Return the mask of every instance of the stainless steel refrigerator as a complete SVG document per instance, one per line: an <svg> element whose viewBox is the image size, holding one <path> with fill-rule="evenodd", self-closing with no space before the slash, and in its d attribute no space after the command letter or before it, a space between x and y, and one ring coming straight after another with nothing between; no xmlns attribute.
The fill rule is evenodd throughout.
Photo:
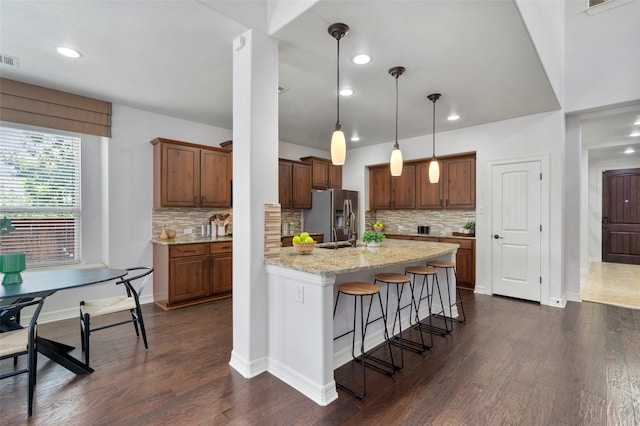
<svg viewBox="0 0 640 426"><path fill-rule="evenodd" d="M338 189L328 189L330 190L316 191L312 191L312 208L309 210L304 210L303 219L303 227L306 232L323 232L323 242L345 241L349 240L350 235L353 239L357 238L358 196L358 192L354 191Z"/></svg>

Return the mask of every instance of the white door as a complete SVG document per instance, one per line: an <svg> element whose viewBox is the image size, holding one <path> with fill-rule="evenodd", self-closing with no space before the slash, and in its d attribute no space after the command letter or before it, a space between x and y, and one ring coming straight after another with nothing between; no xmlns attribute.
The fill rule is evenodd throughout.
<svg viewBox="0 0 640 426"><path fill-rule="evenodd" d="M492 165L492 277L493 293L513 297L540 302L541 297L541 161Z"/></svg>

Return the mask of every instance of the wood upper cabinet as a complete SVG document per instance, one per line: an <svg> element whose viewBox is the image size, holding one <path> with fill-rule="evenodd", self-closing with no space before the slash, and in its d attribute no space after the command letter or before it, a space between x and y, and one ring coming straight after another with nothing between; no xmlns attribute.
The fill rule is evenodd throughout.
<svg viewBox="0 0 640 426"><path fill-rule="evenodd" d="M439 158L440 172L440 178L438 183L429 183L428 168L431 160L416 162L416 208L421 209L475 209L476 205L475 196L476 192L475 163L475 154L450 157Z"/></svg>
<svg viewBox="0 0 640 426"><path fill-rule="evenodd" d="M369 167L369 210L387 210L392 208L391 199L392 190L390 170L388 166L377 166L373 167Z"/></svg>
<svg viewBox="0 0 640 426"><path fill-rule="evenodd" d="M331 160L310 156L301 158L301 161L310 164L312 168L312 189L319 189L342 188L342 166L336 166L332 164Z"/></svg>
<svg viewBox="0 0 640 426"><path fill-rule="evenodd" d="M150 142L154 145L154 207L231 207L231 154L229 150L161 138L157 138Z"/></svg>
<svg viewBox="0 0 640 426"><path fill-rule="evenodd" d="M370 210L411 209L415 209L415 165L411 164L404 164L401 176L395 177L391 177L389 165L374 166L369 168L369 200Z"/></svg>
<svg viewBox="0 0 640 426"><path fill-rule="evenodd" d="M311 165L305 163L281 159L279 162L279 201L282 208L289 209L311 209L311 192L312 170Z"/></svg>

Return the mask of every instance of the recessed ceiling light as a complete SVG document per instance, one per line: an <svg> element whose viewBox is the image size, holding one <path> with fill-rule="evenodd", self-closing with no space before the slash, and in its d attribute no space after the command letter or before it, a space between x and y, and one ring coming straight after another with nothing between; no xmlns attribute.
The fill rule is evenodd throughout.
<svg viewBox="0 0 640 426"><path fill-rule="evenodd" d="M349 88L345 89L341 89L339 93L340 93L341 96L351 96L355 93L354 92L352 89L348 89Z"/></svg>
<svg viewBox="0 0 640 426"><path fill-rule="evenodd" d="M353 142L357 142L361 139L360 138L356 136L352 136L350 140Z"/></svg>
<svg viewBox="0 0 640 426"><path fill-rule="evenodd" d="M459 119L460 117L460 116L456 114L452 114L450 115L449 115L447 119L450 121L454 121Z"/></svg>
<svg viewBox="0 0 640 426"><path fill-rule="evenodd" d="M632 137L636 137L640 136L640 131L636 131L632 132L629 136Z"/></svg>
<svg viewBox="0 0 640 426"><path fill-rule="evenodd" d="M81 57L81 54L77 51L71 48L63 47L57 47L57 52L62 55L71 58L77 58Z"/></svg>
<svg viewBox="0 0 640 426"><path fill-rule="evenodd" d="M353 63L360 65L367 64L371 62L372 58L370 55L364 54L359 54L352 58Z"/></svg>
<svg viewBox="0 0 640 426"><path fill-rule="evenodd" d="M631 154L635 153L635 150L631 147L629 147L625 149L624 154Z"/></svg>
<svg viewBox="0 0 640 426"><path fill-rule="evenodd" d="M640 125L640 119L637 119L634 123L634 125Z"/></svg>

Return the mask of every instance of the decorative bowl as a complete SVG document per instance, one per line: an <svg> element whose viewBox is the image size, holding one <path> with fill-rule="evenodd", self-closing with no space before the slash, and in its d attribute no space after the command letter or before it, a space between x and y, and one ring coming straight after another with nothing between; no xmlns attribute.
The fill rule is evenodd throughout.
<svg viewBox="0 0 640 426"><path fill-rule="evenodd" d="M315 242L311 243L292 243L293 245L296 249L298 253L299 254L311 254L315 247Z"/></svg>
<svg viewBox="0 0 640 426"><path fill-rule="evenodd" d="M166 232L168 240L169 239L174 239L176 236L176 231L171 229L167 229Z"/></svg>

